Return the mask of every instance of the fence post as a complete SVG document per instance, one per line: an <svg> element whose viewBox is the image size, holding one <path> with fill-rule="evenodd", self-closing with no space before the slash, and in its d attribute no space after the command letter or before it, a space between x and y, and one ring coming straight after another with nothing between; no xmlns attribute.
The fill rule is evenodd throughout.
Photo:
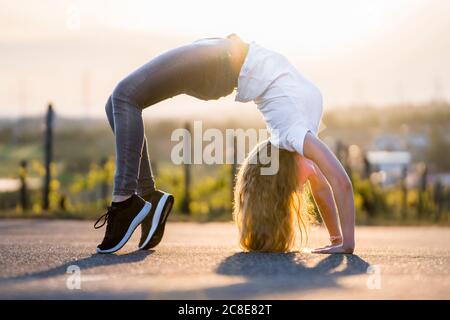
<svg viewBox="0 0 450 320"><path fill-rule="evenodd" d="M106 159L108 158L103 157L100 161L100 167L102 171L102 181L100 187L100 196L105 208L108 206L108 195L109 191L108 184L108 177L106 165L108 160Z"/></svg>
<svg viewBox="0 0 450 320"><path fill-rule="evenodd" d="M51 103L49 103L47 112L46 117L45 140L44 151L44 157L45 173L43 195L43 209L48 211L49 207L49 198L51 175L51 168L53 145L53 133L54 117L54 113L53 108Z"/></svg>
<svg viewBox="0 0 450 320"><path fill-rule="evenodd" d="M233 151L232 149L233 154L233 158L231 166L231 201L232 205L234 201L234 190L236 181L237 165L237 155L236 151L237 145L237 140L236 135L233 135Z"/></svg>
<svg viewBox="0 0 450 320"><path fill-rule="evenodd" d="M408 192L406 180L407 176L407 167L405 164L402 169L401 182L402 199L401 203L402 207L401 208L401 215L403 220L406 220L407 216L407 198Z"/></svg>
<svg viewBox="0 0 450 320"><path fill-rule="evenodd" d="M26 211L29 207L28 195L27 180L26 181L27 175L27 161L23 159L20 163L19 173L20 185L20 203L22 210Z"/></svg>
<svg viewBox="0 0 450 320"><path fill-rule="evenodd" d="M61 194L59 200L59 209L62 211L67 211L67 196L65 194Z"/></svg>
<svg viewBox="0 0 450 320"><path fill-rule="evenodd" d="M422 163L419 169L420 173L420 177L418 189L418 209L417 207L418 213L418 217L420 220L423 216L424 210L425 209L424 196L426 191L427 183L427 179L428 171L426 163Z"/></svg>
<svg viewBox="0 0 450 320"><path fill-rule="evenodd" d="M192 157L193 159L191 152L192 151L191 146L191 140L189 137L185 137L183 141L184 141L185 145L184 146L184 152L187 152L187 148L189 148L189 155L191 155L190 159L186 159L186 157L184 157L184 194L181 209L182 212L189 215L190 213L190 197L191 174L190 169L191 171L190 164ZM186 123L185 126L186 131L191 137L191 127L189 123Z"/></svg>
<svg viewBox="0 0 450 320"><path fill-rule="evenodd" d="M435 217L435 221L438 222L441 218L443 206L443 187L442 183L440 179L439 179L435 182L434 187L434 192L435 212L436 210Z"/></svg>
<svg viewBox="0 0 450 320"><path fill-rule="evenodd" d="M369 179L372 172L371 164L368 158L367 152L364 153L363 164L363 178L368 179Z"/></svg>

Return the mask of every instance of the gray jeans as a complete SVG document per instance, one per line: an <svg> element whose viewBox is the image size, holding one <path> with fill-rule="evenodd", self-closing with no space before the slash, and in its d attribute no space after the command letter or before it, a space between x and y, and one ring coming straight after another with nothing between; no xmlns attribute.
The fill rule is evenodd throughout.
<svg viewBox="0 0 450 320"><path fill-rule="evenodd" d="M203 100L217 99L231 93L237 85L238 75L234 72L229 59L230 40L219 38L209 38L200 40L187 45L169 51L153 59L120 81L109 98L106 105L106 112L108 120L115 135L116 155L114 185L113 195L130 195L134 193L141 195L151 192L155 189L155 185L148 153L142 114L143 109L156 103L180 94L187 94Z"/></svg>

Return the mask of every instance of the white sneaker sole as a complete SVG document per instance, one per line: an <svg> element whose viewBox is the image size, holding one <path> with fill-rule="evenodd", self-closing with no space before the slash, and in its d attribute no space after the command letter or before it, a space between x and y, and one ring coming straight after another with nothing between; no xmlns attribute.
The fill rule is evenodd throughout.
<svg viewBox="0 0 450 320"><path fill-rule="evenodd" d="M110 249L104 250L102 250L98 248L96 249L97 253L112 253L121 249L126 243L132 235L137 227L138 227L149 213L151 209L151 203L147 202L146 202L144 206L131 223L125 235L122 239L117 245Z"/></svg>
<svg viewBox="0 0 450 320"><path fill-rule="evenodd" d="M143 244L139 246L139 250L143 248L148 244L160 223L161 215L163 209L170 195L170 194L165 193L161 198L156 208L155 213L153 217L150 231L146 239Z"/></svg>

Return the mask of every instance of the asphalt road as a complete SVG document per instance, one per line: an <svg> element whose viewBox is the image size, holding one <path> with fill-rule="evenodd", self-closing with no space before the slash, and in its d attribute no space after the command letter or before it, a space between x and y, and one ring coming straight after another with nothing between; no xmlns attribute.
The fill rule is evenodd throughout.
<svg viewBox="0 0 450 320"><path fill-rule="evenodd" d="M100 298L115 299L246 299L265 298L284 299L415 299L450 299L450 228L436 227L357 227L357 247L355 255L318 255L305 252L297 252L286 254L272 254L242 253L237 246L237 231L232 223L169 223L163 241L154 251L135 251L139 235L138 229L128 244L115 255L95 255L95 247L102 236L103 229L99 231L94 230L91 222L72 221L18 220L0 220L0 299L27 298L45 299L50 298L66 299L81 298L96 299ZM308 246L312 247L324 244L326 240L326 232L322 229L315 229L311 234Z"/></svg>

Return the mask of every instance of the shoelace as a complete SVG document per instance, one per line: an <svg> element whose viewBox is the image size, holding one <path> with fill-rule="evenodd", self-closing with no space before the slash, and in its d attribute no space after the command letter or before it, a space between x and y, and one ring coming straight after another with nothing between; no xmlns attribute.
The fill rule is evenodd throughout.
<svg viewBox="0 0 450 320"><path fill-rule="evenodd" d="M114 207L108 206L107 208L107 212L100 217L99 218L95 223L94 226L95 229L98 229L102 227L113 217L113 213ZM102 223L99 225L97 224Z"/></svg>

